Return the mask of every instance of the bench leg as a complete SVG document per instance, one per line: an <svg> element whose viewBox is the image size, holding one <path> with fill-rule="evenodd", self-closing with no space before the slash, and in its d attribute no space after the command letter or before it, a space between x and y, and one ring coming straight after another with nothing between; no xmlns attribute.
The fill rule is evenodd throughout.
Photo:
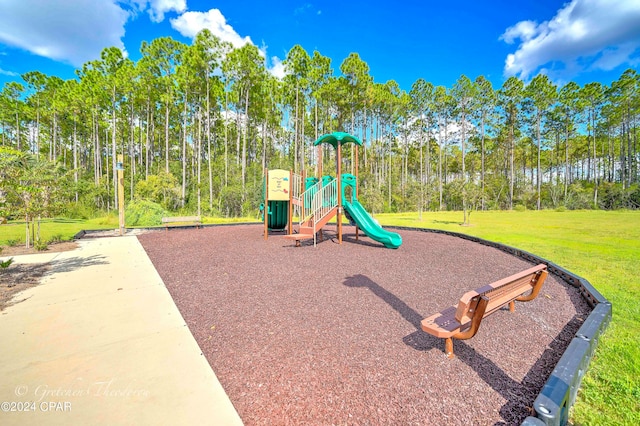
<svg viewBox="0 0 640 426"><path fill-rule="evenodd" d="M445 350L446 354L450 359L455 357L453 350L453 342L452 338L446 338L445 341Z"/></svg>
<svg viewBox="0 0 640 426"><path fill-rule="evenodd" d="M530 301L536 298L542 286L548 275L548 271L540 271L540 272L535 278L535 282L532 289L531 293L529 295L516 298L517 301Z"/></svg>
<svg viewBox="0 0 640 426"><path fill-rule="evenodd" d="M510 301L509 304L509 310L510 312L514 312L515 310L515 303L514 301Z"/></svg>

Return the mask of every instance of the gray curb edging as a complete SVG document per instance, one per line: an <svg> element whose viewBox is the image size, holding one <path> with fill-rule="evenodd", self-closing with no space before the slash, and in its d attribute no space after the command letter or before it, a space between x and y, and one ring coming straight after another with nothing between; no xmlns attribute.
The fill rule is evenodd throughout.
<svg viewBox="0 0 640 426"><path fill-rule="evenodd" d="M396 226L384 226L388 229L407 230L448 235L492 247L534 263L542 263L546 264L550 273L579 289L581 295L593 309L575 335L535 400L533 406L536 416L529 416L520 425L525 426L535 426L539 425L556 426L562 426L567 425L570 407L574 404L581 382L595 351L599 339L611 321L612 315L612 304L585 279L554 263L526 251L499 243L493 242L469 235L448 231L433 229ZM241 223L206 225L200 227L252 225L257 225L263 222L245 222ZM79 239L92 232L82 230L75 235L73 239ZM143 228L150 230L163 230L163 228ZM194 226L176 226L176 228L188 228Z"/></svg>
<svg viewBox="0 0 640 426"><path fill-rule="evenodd" d="M611 321L612 315L612 304L585 279L545 259L522 250L502 244L493 242L476 237L454 232L423 228L390 226L384 228L403 230L408 230L443 234L467 240L492 247L532 262L546 264L550 273L579 289L581 295L593 309L575 335L535 400L533 406L536 416L526 418L521 425L526 426L545 425L552 426L563 426L567 424L570 409L574 403L583 377L589 365L601 336Z"/></svg>

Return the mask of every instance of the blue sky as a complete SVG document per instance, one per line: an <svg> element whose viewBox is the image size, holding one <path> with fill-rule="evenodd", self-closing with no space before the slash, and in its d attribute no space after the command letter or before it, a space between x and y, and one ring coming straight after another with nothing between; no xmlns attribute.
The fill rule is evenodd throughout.
<svg viewBox="0 0 640 426"><path fill-rule="evenodd" d="M357 52L368 65L374 81L383 83L393 78L407 92L418 78L450 88L462 73L473 79L481 74L491 80L496 90L511 74L527 80L540 72L547 73L558 85L573 80L580 84L596 81L609 85L627 68L637 68L640 63L640 0L514 0L437 1L429 0L400 2L364 1L295 1L113 0L0 0L0 87L7 81L20 80L20 73L36 70L65 79L74 78L74 70L87 61L98 58L103 48L113 46L123 48L131 59L138 60L141 41L168 35L189 44L195 33L205 27L238 47L243 43L253 43L263 51L268 68L277 76L283 73L282 61L293 46L298 43L311 54L315 50L332 59L332 67L337 75L341 62L352 52Z"/></svg>

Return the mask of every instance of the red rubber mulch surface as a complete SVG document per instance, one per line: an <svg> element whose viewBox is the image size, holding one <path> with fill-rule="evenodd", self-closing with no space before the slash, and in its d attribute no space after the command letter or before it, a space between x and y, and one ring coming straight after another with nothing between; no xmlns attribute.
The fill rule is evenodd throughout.
<svg viewBox="0 0 640 426"><path fill-rule="evenodd" d="M165 283L202 350L246 425L328 424L462 424L518 424L531 413L531 405L590 309L575 288L550 275L536 300L517 304L514 314L502 309L484 320L476 337L465 341L454 340L455 359L446 358L443 341L420 331L420 320L456 303L463 293L530 267L530 263L496 249L447 235L400 230L404 242L398 250L388 249L364 236L356 243L354 227L346 226L343 245L338 245L334 227L325 231L325 240L314 248L311 240L298 247L276 233L264 241L261 225L244 225L152 232L138 237Z"/></svg>

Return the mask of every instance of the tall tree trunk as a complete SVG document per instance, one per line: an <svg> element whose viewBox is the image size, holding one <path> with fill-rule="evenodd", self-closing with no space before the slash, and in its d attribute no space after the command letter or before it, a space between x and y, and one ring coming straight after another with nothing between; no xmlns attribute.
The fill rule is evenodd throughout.
<svg viewBox="0 0 640 426"><path fill-rule="evenodd" d="M299 92L298 83L296 79L295 107L294 122L294 149L293 153L294 169L294 173L298 173L298 166L297 162L298 158L298 121L299 99Z"/></svg>
<svg viewBox="0 0 640 426"><path fill-rule="evenodd" d="M509 210L513 209L514 188L515 172L515 153L514 126L512 121L509 130L509 164L510 168L509 189Z"/></svg>
<svg viewBox="0 0 640 426"><path fill-rule="evenodd" d="M182 174L181 197L181 206L183 209L185 205L186 191L186 168L187 158L186 154L187 126L188 122L187 115L188 93L185 92L184 101L183 118L182 153Z"/></svg>
<svg viewBox="0 0 640 426"><path fill-rule="evenodd" d="M209 211L213 210L213 188L212 169L211 146L211 120L210 111L211 107L210 102L210 88L209 69L207 69L206 76L206 126L207 148L208 177L209 189Z"/></svg>
<svg viewBox="0 0 640 426"><path fill-rule="evenodd" d="M463 187L462 191L463 213L463 223L467 225L469 224L469 217L467 209L467 181L465 161L465 150L466 128L465 124L466 118L466 114L463 112L461 117L462 127L461 151L462 163L462 169Z"/></svg>
<svg viewBox="0 0 640 426"><path fill-rule="evenodd" d="M53 113L52 134L52 145L50 151L51 153L52 151L52 161L55 162L57 161L57 126L57 114L55 110Z"/></svg>
<svg viewBox="0 0 640 426"><path fill-rule="evenodd" d="M570 135L569 128L567 125L565 136L565 156L564 179L564 196L565 204L568 196L569 174L570 172L569 159L569 141Z"/></svg>
<svg viewBox="0 0 640 426"><path fill-rule="evenodd" d="M116 177L116 156L117 152L116 129L116 88L114 83L112 91L112 175L114 176L112 188L114 192L114 205L117 209L118 203L118 192L117 187L118 183Z"/></svg>
<svg viewBox="0 0 640 426"><path fill-rule="evenodd" d="M392 205L392 197L391 193L392 181L392 148L391 144L392 134L390 128L387 135L388 145L388 205L389 211L392 211L391 207Z"/></svg>
<svg viewBox="0 0 640 426"><path fill-rule="evenodd" d="M537 175L536 179L537 183L537 210L541 210L541 131L540 133L541 122L540 113L537 116L537 130L536 128L537 136Z"/></svg>
<svg viewBox="0 0 640 426"><path fill-rule="evenodd" d="M36 112L36 151L38 158L40 155L40 121L39 102L40 100L38 95L37 101ZM51 149L49 152L49 158L50 162L52 160L51 155Z"/></svg>
<svg viewBox="0 0 640 426"><path fill-rule="evenodd" d="M20 129L20 125L19 114L16 110L15 116L16 118L16 130L17 148L19 152L21 149Z"/></svg>
<svg viewBox="0 0 640 426"><path fill-rule="evenodd" d="M225 89L225 121L224 119L225 125L225 132L224 155L225 171L224 176L224 186L226 187L228 184L228 93Z"/></svg>
<svg viewBox="0 0 640 426"><path fill-rule="evenodd" d="M104 170L106 177L106 187L111 188L110 172L109 161L109 152L108 129L105 129L105 139L104 143L105 149L105 161ZM111 197L107 194L107 210L111 210ZM114 181L116 181L114 174ZM115 153L114 156L115 159Z"/></svg>
<svg viewBox="0 0 640 426"><path fill-rule="evenodd" d="M438 129L439 136L438 153L438 176L439 198L439 210L443 210L443 172L442 168L443 156L443 152L444 142L442 138L441 126L439 124Z"/></svg>
<svg viewBox="0 0 640 426"><path fill-rule="evenodd" d="M247 142L249 126L249 89L247 87L245 97L245 125L243 130L242 153L242 162L241 166L242 184L242 200L245 200L246 175L247 157Z"/></svg>
<svg viewBox="0 0 640 426"><path fill-rule="evenodd" d="M424 144L424 116L421 112L420 123L420 130L419 145L420 153L419 157L420 165L420 203L418 211L419 220L422 220L422 213L424 205L424 185L425 187L424 170L423 152Z"/></svg>
<svg viewBox="0 0 640 426"><path fill-rule="evenodd" d="M145 160L145 180L148 179L149 171L150 153L149 155L150 139L150 101L150 97L148 97L147 100L146 128L145 137L145 152L144 156Z"/></svg>
<svg viewBox="0 0 640 426"><path fill-rule="evenodd" d="M481 121L481 209L485 211L485 161L486 161L485 157L486 153L485 146L485 114L483 110Z"/></svg>
<svg viewBox="0 0 640 426"><path fill-rule="evenodd" d="M627 162L628 168L626 189L630 187L634 181L634 168L635 162L633 156L634 152L632 143L631 132L631 113L628 108L627 121L627 158L628 158Z"/></svg>
<svg viewBox="0 0 640 426"><path fill-rule="evenodd" d="M130 199L132 202L134 195L134 188L136 169L136 165L134 149L135 140L134 123L134 112L133 99L131 100L130 123L129 151L130 161Z"/></svg>
<svg viewBox="0 0 640 426"><path fill-rule="evenodd" d="M97 135L96 124L96 115L95 110L92 110L91 138L93 142L93 156L94 178L94 182L95 186L99 186L99 170L100 156L99 139Z"/></svg>
<svg viewBox="0 0 640 426"><path fill-rule="evenodd" d="M202 112L200 107L199 110L198 119L197 142L197 155L196 159L197 165L197 215L200 216L201 214L201 177L202 139Z"/></svg>
<svg viewBox="0 0 640 426"><path fill-rule="evenodd" d="M165 172L169 174L169 158L170 154L169 147L169 104L168 99L165 105Z"/></svg>
<svg viewBox="0 0 640 426"><path fill-rule="evenodd" d="M77 205L78 201L78 188L77 190L78 182L78 169L77 140L77 117L75 113L73 115L73 158L74 176L74 180L75 202Z"/></svg>

